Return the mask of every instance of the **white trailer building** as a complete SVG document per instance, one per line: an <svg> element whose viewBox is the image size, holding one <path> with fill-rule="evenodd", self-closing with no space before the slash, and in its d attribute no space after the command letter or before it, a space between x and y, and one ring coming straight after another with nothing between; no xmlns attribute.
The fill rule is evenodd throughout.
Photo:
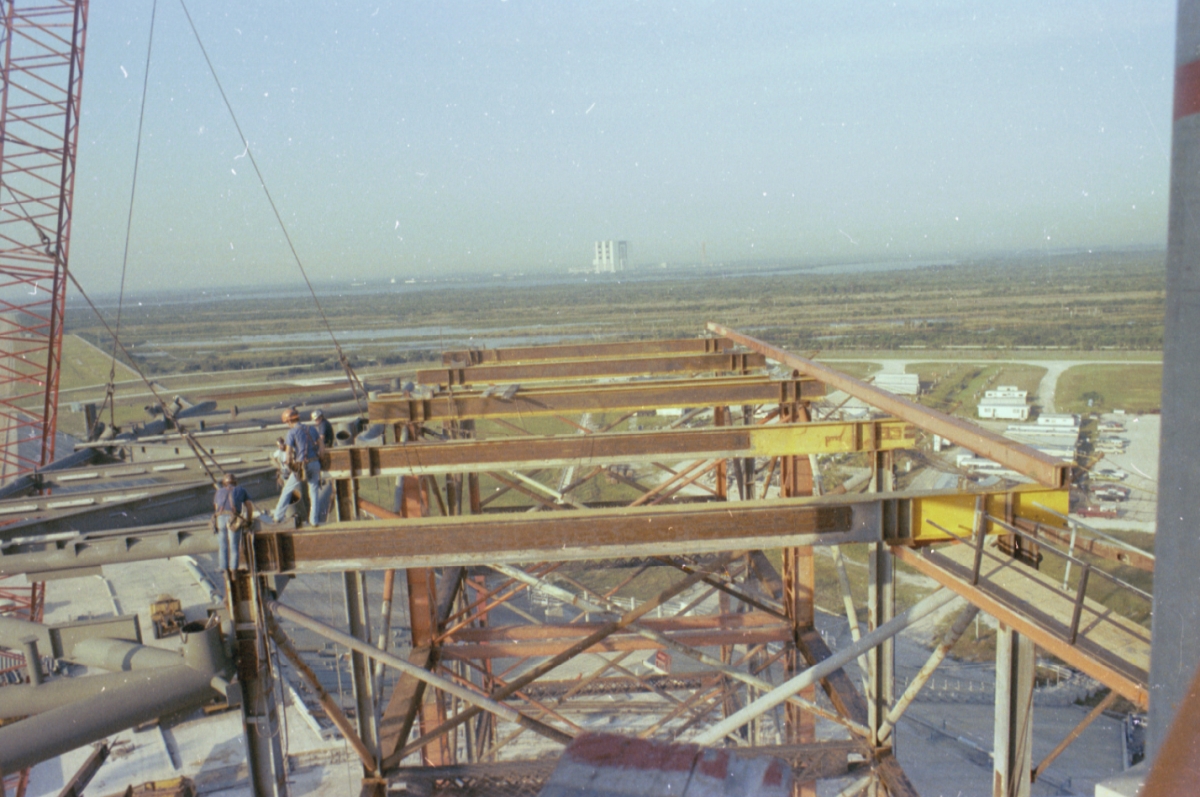
<svg viewBox="0 0 1200 797"><path fill-rule="evenodd" d="M1028 420L1029 415L1029 405L1024 397L1002 397L986 396L979 403L977 407L978 418L987 419Z"/></svg>

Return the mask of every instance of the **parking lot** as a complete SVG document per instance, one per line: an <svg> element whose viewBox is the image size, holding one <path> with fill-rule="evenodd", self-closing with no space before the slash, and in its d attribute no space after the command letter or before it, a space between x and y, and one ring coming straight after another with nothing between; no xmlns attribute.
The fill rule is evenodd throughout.
<svg viewBox="0 0 1200 797"><path fill-rule="evenodd" d="M1119 513L1117 519L1088 518L1084 521L1100 529L1127 529L1153 533L1156 517L1159 440L1161 415L1124 415L1115 413L1100 415L1100 421L1114 421L1125 425L1125 431L1110 433L1114 436L1128 440L1129 444L1124 453L1107 453L1092 469L1093 473L1105 468L1115 468L1127 474L1124 479L1115 483L1129 487L1131 491L1129 499L1122 502L1094 502L1102 506L1115 507ZM1093 479L1093 485L1104 485L1104 481Z"/></svg>

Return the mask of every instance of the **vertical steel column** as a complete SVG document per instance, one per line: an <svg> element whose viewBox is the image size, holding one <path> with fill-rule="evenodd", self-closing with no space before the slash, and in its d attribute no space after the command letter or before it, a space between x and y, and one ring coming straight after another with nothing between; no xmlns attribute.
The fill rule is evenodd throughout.
<svg viewBox="0 0 1200 797"><path fill-rule="evenodd" d="M745 483L745 500L752 500L755 498L756 488L756 461L754 457L748 457L743 460L742 468L743 476ZM742 409L743 425L751 427L754 423L754 413L755 407L752 405L743 405Z"/></svg>
<svg viewBox="0 0 1200 797"><path fill-rule="evenodd" d="M792 624L792 644L785 660L785 678L792 678L801 668L801 655L797 645L801 636L813 628L815 620L815 561L811 547L791 547L783 550L783 578L785 610ZM780 456L780 496L785 498L813 494L814 475L808 456ZM814 716L789 702L784 709L787 726L786 744L798 744L816 741ZM799 402L780 405L780 423L802 423L811 420L807 407ZM796 793L804 797L816 794L815 781L796 784ZM812 685L799 692L802 698L811 701L815 700L816 686Z"/></svg>
<svg viewBox="0 0 1200 797"><path fill-rule="evenodd" d="M715 488L719 500L727 500L728 482L728 460L723 459L718 461L714 471ZM732 419L728 406L716 406L713 411L713 426L718 427L732 425Z"/></svg>
<svg viewBox="0 0 1200 797"><path fill-rule="evenodd" d="M893 700L894 672L894 641L889 639L870 650L866 657L868 662L868 690L867 694L868 720L872 743L878 745L880 732L884 725ZM869 543L868 606L868 631L872 631L890 621L895 615L894 565L890 548L885 542ZM870 452L870 466L872 470L870 492L891 492L894 486L890 452Z"/></svg>
<svg viewBox="0 0 1200 797"><path fill-rule="evenodd" d="M266 589L265 580L252 576L246 571L227 572L227 587L234 632L234 645L242 703L242 713L250 782L255 797L285 797L288 793L286 766L281 745L281 731L267 644L266 618L262 615L260 591Z"/></svg>
<svg viewBox="0 0 1200 797"><path fill-rule="evenodd" d="M1200 0L1182 0L1178 3L1174 113L1167 265L1164 357L1155 568L1150 673L1150 719L1147 758L1151 760L1161 747L1178 708L1186 697L1194 668L1200 657L1200 579L1200 506L1195 499L1200 490L1200 414L1195 411L1196 396L1200 394L1200 370L1196 366L1196 348L1200 335L1200 99Z"/></svg>
<svg viewBox="0 0 1200 797"><path fill-rule="evenodd" d="M1034 682L1035 649L1031 640L1002 625L997 634L996 669L993 797L1028 797L1031 788L1032 748L1032 702Z"/></svg>
<svg viewBox="0 0 1200 797"><path fill-rule="evenodd" d="M370 662L361 652L351 650L350 655L352 685L357 715L358 731L360 738L378 762L382 759L380 752L378 702L375 692L375 683ZM363 571L347 571L343 573L344 582L346 615L348 632L353 636L368 643L371 642L366 575ZM364 768L364 777L377 778L382 774L378 771L372 772Z"/></svg>
<svg viewBox="0 0 1200 797"><path fill-rule="evenodd" d="M350 654L351 678L359 736L377 762L382 761L380 739L379 702L376 695L377 682L372 662L360 652L351 650ZM371 638L366 574L361 571L345 571L343 575L345 610L349 634L370 644ZM358 481L354 479L343 479L334 481L334 502L338 521L344 521L359 519L358 498ZM371 772L364 766L364 792L378 793L380 771Z"/></svg>
<svg viewBox="0 0 1200 797"><path fill-rule="evenodd" d="M409 607L409 617L413 650L429 650L428 669L436 668L438 659L435 640L438 630L437 603L437 578L435 570L431 568L405 570ZM415 699L419 702L418 719L420 733L424 734L445 722L446 714L443 695L437 689L427 688L420 684ZM421 517L428 513L429 501L423 479L415 477L403 477L401 509L404 517ZM455 762L453 739L455 734L444 734L421 750L425 765L434 766L449 765ZM407 740L401 740L399 747Z"/></svg>

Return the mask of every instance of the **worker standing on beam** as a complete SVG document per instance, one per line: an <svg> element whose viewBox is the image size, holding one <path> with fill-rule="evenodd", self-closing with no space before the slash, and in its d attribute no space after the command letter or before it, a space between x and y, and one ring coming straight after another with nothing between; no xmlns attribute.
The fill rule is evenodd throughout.
<svg viewBox="0 0 1200 797"><path fill-rule="evenodd" d="M332 425L324 416L322 409L318 408L311 411L311 420L314 428L320 436L323 444L326 449L334 447L334 431Z"/></svg>
<svg viewBox="0 0 1200 797"><path fill-rule="evenodd" d="M245 488L238 485L236 476L231 473L224 475L214 500L214 508L218 536L218 562L220 570L234 570L241 569L241 542L243 530L248 527L253 516L254 507Z"/></svg>
<svg viewBox="0 0 1200 797"><path fill-rule="evenodd" d="M283 412L282 419L289 427L285 442L291 472L284 484L280 498L274 513L275 522L282 522L293 490L300 487L302 483L307 485L307 492L310 502L310 526L319 527L320 509L320 457L324 450L323 442L315 429L300 423L298 412L294 408Z"/></svg>

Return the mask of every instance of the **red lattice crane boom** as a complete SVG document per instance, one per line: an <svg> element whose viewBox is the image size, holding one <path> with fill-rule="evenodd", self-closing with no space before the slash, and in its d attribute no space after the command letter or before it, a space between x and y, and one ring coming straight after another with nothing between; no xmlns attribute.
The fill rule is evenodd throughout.
<svg viewBox="0 0 1200 797"><path fill-rule="evenodd" d="M0 0L2 64L0 94L0 484L54 460L63 328L88 0ZM21 586L0 580L0 614L41 622L44 604L44 582ZM28 783L28 770L5 775L0 790L21 797ZM24 657L14 650L0 653L0 674L24 671Z"/></svg>
<svg viewBox="0 0 1200 797"><path fill-rule="evenodd" d="M0 95L0 482L52 462L54 455L68 262L88 0L1 0L3 60Z"/></svg>

